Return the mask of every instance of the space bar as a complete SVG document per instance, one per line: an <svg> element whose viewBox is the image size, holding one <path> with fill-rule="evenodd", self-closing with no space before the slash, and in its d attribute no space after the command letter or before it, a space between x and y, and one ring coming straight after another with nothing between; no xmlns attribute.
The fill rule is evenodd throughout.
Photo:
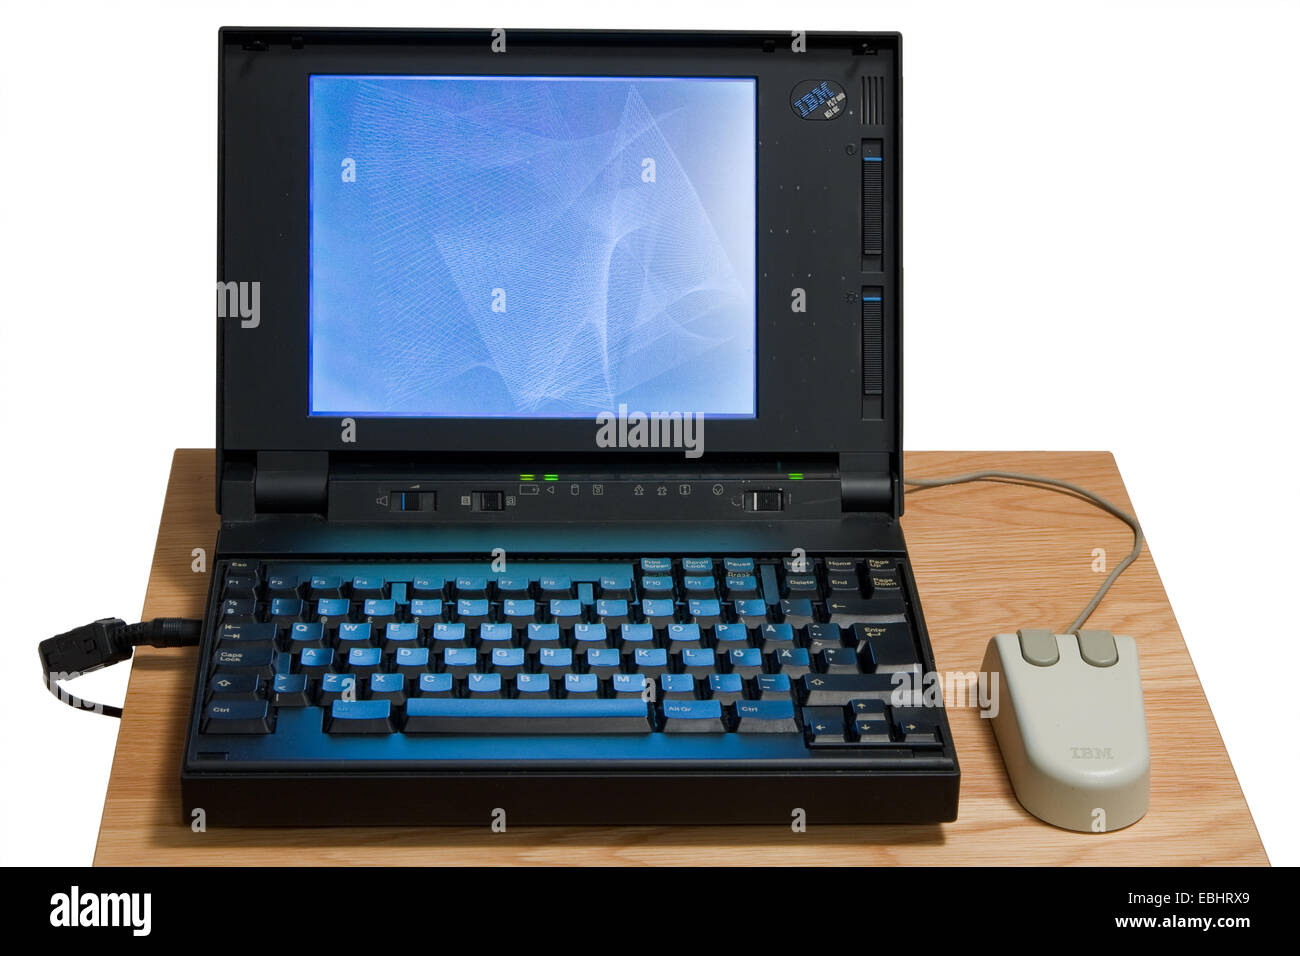
<svg viewBox="0 0 1300 956"><path fill-rule="evenodd" d="M416 698L406 701L407 718L404 731L410 734L502 735L557 734L645 734L653 730L648 718L648 705L640 699L471 699Z"/></svg>

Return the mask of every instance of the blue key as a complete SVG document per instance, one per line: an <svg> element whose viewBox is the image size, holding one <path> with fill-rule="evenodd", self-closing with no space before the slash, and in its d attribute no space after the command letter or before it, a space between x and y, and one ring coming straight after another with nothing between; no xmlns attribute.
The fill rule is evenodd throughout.
<svg viewBox="0 0 1300 956"><path fill-rule="evenodd" d="M454 682L453 675L446 673L427 673L420 676L418 684L418 691L421 695L430 696L451 696Z"/></svg>
<svg viewBox="0 0 1300 956"><path fill-rule="evenodd" d="M728 656L732 670L746 677L752 677L759 673L762 667L762 658L761 651L757 648L729 649Z"/></svg>
<svg viewBox="0 0 1300 956"><path fill-rule="evenodd" d="M715 584L714 579L710 576L704 576L692 575L684 577L684 583L685 589L689 592L700 592L713 593L715 589Z"/></svg>
<svg viewBox="0 0 1300 956"><path fill-rule="evenodd" d="M377 647L354 647L349 650L348 657L348 668L354 672L365 674L378 670L382 665L382 649Z"/></svg>
<svg viewBox="0 0 1300 956"><path fill-rule="evenodd" d="M227 697L222 696L209 703L204 711L202 732L216 734L264 734L270 731L270 718L268 701L259 698Z"/></svg>
<svg viewBox="0 0 1300 956"><path fill-rule="evenodd" d="M528 673L518 673L515 678L516 691L521 695L526 694L535 694L548 695L550 688L550 678L548 674Z"/></svg>
<svg viewBox="0 0 1300 956"><path fill-rule="evenodd" d="M393 699L404 691L405 685L405 676L399 673L376 672L371 674L369 680L370 693L372 698L378 695L387 695L389 699Z"/></svg>
<svg viewBox="0 0 1300 956"><path fill-rule="evenodd" d="M650 574L660 574L671 573L672 569L672 561L668 558L651 558L647 557L641 559L640 565L643 572Z"/></svg>
<svg viewBox="0 0 1300 956"><path fill-rule="evenodd" d="M529 623L527 630L528 640L528 648L531 652L535 652L544 647L559 647L561 635L558 624L552 622L546 623Z"/></svg>
<svg viewBox="0 0 1300 956"><path fill-rule="evenodd" d="M307 706L310 702L307 695L307 687L306 674L280 674L273 677L272 688L272 693L277 707L296 707Z"/></svg>
<svg viewBox="0 0 1300 956"><path fill-rule="evenodd" d="M341 585L341 580L339 576L311 576L309 587L313 590L322 590L337 591Z"/></svg>
<svg viewBox="0 0 1300 956"><path fill-rule="evenodd" d="M529 577L517 575L501 575L497 580L498 592L502 594L515 594L526 595L529 590L530 582Z"/></svg>
<svg viewBox="0 0 1300 956"><path fill-rule="evenodd" d="M691 616L707 627L718 623L721 615L721 609L720 602L715 599L690 599L687 604Z"/></svg>
<svg viewBox="0 0 1300 956"><path fill-rule="evenodd" d="M484 643L507 643L513 638L513 627L508 623L485 622L480 625L479 632L480 641Z"/></svg>
<svg viewBox="0 0 1300 956"><path fill-rule="evenodd" d="M577 599L554 599L550 601L549 608L551 616L556 619L567 618L580 618L582 614L582 603Z"/></svg>
<svg viewBox="0 0 1300 956"><path fill-rule="evenodd" d="M404 646L397 649L393 658L399 671L405 674L416 674L425 670L429 663L429 647L414 647Z"/></svg>
<svg viewBox="0 0 1300 956"><path fill-rule="evenodd" d="M418 575L413 578L412 586L414 591L425 597L441 596L444 590L445 581L442 576Z"/></svg>
<svg viewBox="0 0 1300 956"><path fill-rule="evenodd" d="M299 599L295 598L276 598L271 601L270 612L273 617L296 617L301 614L303 602Z"/></svg>
<svg viewBox="0 0 1300 956"><path fill-rule="evenodd" d="M327 673L322 675L320 687L320 703L325 706L337 699L346 698L356 699L356 676L351 674Z"/></svg>
<svg viewBox="0 0 1300 956"><path fill-rule="evenodd" d="M767 605L764 599L737 599L734 604L737 617L748 626L758 626L766 621Z"/></svg>
<svg viewBox="0 0 1300 956"><path fill-rule="evenodd" d="M504 616L510 618L532 618L536 614L535 601L527 599L507 599L502 602L502 611Z"/></svg>
<svg viewBox="0 0 1300 956"><path fill-rule="evenodd" d="M586 649L586 658L587 668L593 676L607 677L617 672L621 665L621 656L618 649L605 647L595 647Z"/></svg>
<svg viewBox="0 0 1300 956"><path fill-rule="evenodd" d="M511 673L523 668L526 661L526 653L523 648L507 647L496 647L491 650L491 660L493 668L499 672Z"/></svg>
<svg viewBox="0 0 1300 956"><path fill-rule="evenodd" d="M648 623L623 623L621 627L621 638L624 644L630 644L637 645L642 644L649 645L654 641L654 633L653 626Z"/></svg>
<svg viewBox="0 0 1300 956"><path fill-rule="evenodd" d="M660 677L660 685L663 698L669 698L694 699L694 677L689 674L664 673Z"/></svg>
<svg viewBox="0 0 1300 956"><path fill-rule="evenodd" d="M617 593L630 592L632 587L631 578L629 575L622 573L612 573L602 575L598 581L603 592L613 592Z"/></svg>
<svg viewBox="0 0 1300 956"><path fill-rule="evenodd" d="M723 559L724 567L725 571L729 574L752 574L755 570L755 563L753 558L740 558L732 557Z"/></svg>
<svg viewBox="0 0 1300 956"><path fill-rule="evenodd" d="M370 617L390 617L396 613L395 601L389 599L368 599L363 602L363 615Z"/></svg>
<svg viewBox="0 0 1300 956"><path fill-rule="evenodd" d="M352 583L354 595L358 592L381 592L385 584L385 580L383 576L355 576Z"/></svg>
<svg viewBox="0 0 1300 956"><path fill-rule="evenodd" d="M443 652L444 667L458 676L463 676L477 668L478 652L475 648L465 647L448 647Z"/></svg>
<svg viewBox="0 0 1300 956"><path fill-rule="evenodd" d="M573 630L574 640L580 649L583 645L602 644L607 640L607 632L605 623L575 623Z"/></svg>
<svg viewBox="0 0 1300 956"><path fill-rule="evenodd" d="M391 653L403 646L413 646L418 642L419 636L418 624L414 622L391 622L386 625L384 648L386 652Z"/></svg>
<svg viewBox="0 0 1300 956"><path fill-rule="evenodd" d="M645 695L648 679L644 674L628 674L618 673L611 676L612 688L618 698L633 697L641 698Z"/></svg>
<svg viewBox="0 0 1300 956"><path fill-rule="evenodd" d="M756 591L758 586L756 577L751 574L728 574L725 579L725 584L729 590L748 591Z"/></svg>
<svg viewBox="0 0 1300 956"><path fill-rule="evenodd" d="M455 623L447 623L441 622L435 624L432 630L432 637L438 646L464 646L466 639L466 629L465 624L459 622Z"/></svg>
<svg viewBox="0 0 1300 956"><path fill-rule="evenodd" d="M714 673L709 675L709 684L712 697L726 703L732 703L741 698L743 694L744 681L740 674L734 673Z"/></svg>
<svg viewBox="0 0 1300 956"><path fill-rule="evenodd" d="M596 614L611 624L621 624L627 620L628 612L628 602L623 599L603 599L596 600Z"/></svg>
<svg viewBox="0 0 1300 956"><path fill-rule="evenodd" d="M714 633L717 640L720 644L729 644L733 643L744 644L748 642L748 631L743 623L735 622L720 622L714 626Z"/></svg>
<svg viewBox="0 0 1300 956"><path fill-rule="evenodd" d="M467 675L466 686L472 696L499 696L501 689L501 675L494 673L489 674L474 673Z"/></svg>
<svg viewBox="0 0 1300 956"><path fill-rule="evenodd" d="M789 675L784 673L778 674L759 674L755 680L755 685L758 690L760 698L765 698L770 695L789 700L791 692L791 684Z"/></svg>
<svg viewBox="0 0 1300 956"><path fill-rule="evenodd" d="M336 700L331 704L330 718L327 722L326 730L330 733L350 734L391 733L393 729L391 718L391 702L386 699L349 701Z"/></svg>
<svg viewBox="0 0 1300 956"><path fill-rule="evenodd" d="M573 658L571 649L562 647L542 647L537 652L539 665L547 672L563 672L571 669Z"/></svg>
<svg viewBox="0 0 1300 956"><path fill-rule="evenodd" d="M681 653L682 666L688 673L701 675L714 671L716 664L715 653L713 649L707 648L686 648Z"/></svg>
<svg viewBox="0 0 1300 956"><path fill-rule="evenodd" d="M432 619L441 617L443 612L443 603L442 599L418 598L410 601L410 611L412 616L418 619L428 618Z"/></svg>
<svg viewBox="0 0 1300 956"><path fill-rule="evenodd" d="M681 732L692 733L721 733L725 731L722 721L721 703L716 700L672 700L663 702L664 730L669 733Z"/></svg>
<svg viewBox="0 0 1300 956"><path fill-rule="evenodd" d="M457 593L468 593L472 598L486 593L487 585L487 580L485 576L470 575L457 577L456 582Z"/></svg>
<svg viewBox="0 0 1300 956"><path fill-rule="evenodd" d="M666 629L670 652L677 653L686 648L697 647L701 646L701 635L699 625L695 623L671 623Z"/></svg>
<svg viewBox="0 0 1300 956"><path fill-rule="evenodd" d="M674 613L674 601L670 599L652 599L648 598L641 601L642 613L648 618L672 618Z"/></svg>
<svg viewBox="0 0 1300 956"><path fill-rule="evenodd" d="M672 576L647 576L642 579L642 591L646 593L671 593L674 589L674 582Z"/></svg>
<svg viewBox="0 0 1300 956"><path fill-rule="evenodd" d="M457 615L460 620L483 620L489 615L489 602L487 598L471 599L462 598L457 600Z"/></svg>
<svg viewBox="0 0 1300 956"><path fill-rule="evenodd" d="M709 574L712 570L713 564L712 559L708 558L692 557L686 557L681 560L683 572L691 574Z"/></svg>
<svg viewBox="0 0 1300 956"><path fill-rule="evenodd" d="M543 592L561 593L565 595L571 594L572 583L570 578L565 576L551 575L542 575L539 580L539 585ZM548 596L544 593L543 597Z"/></svg>
<svg viewBox="0 0 1300 956"><path fill-rule="evenodd" d="M327 617L339 617L346 616L350 610L350 601L345 598L322 598L317 601L316 612L318 616Z"/></svg>
<svg viewBox="0 0 1300 956"><path fill-rule="evenodd" d="M334 650L328 647L315 647L309 646L301 649L299 660L302 671L309 672L314 670L321 671L328 669L333 662Z"/></svg>
<svg viewBox="0 0 1300 956"><path fill-rule="evenodd" d="M406 590L407 586L405 582L395 582L390 585L390 595L395 604L399 605L408 603Z"/></svg>
<svg viewBox="0 0 1300 956"><path fill-rule="evenodd" d="M736 703L736 714L739 720L738 731L742 733L798 733L799 729L795 719L793 702L788 698L781 700L743 700Z"/></svg>
<svg viewBox="0 0 1300 956"><path fill-rule="evenodd" d="M341 648L363 645L368 645L371 637L371 624L367 622L340 622L338 630L338 642Z"/></svg>
<svg viewBox="0 0 1300 956"><path fill-rule="evenodd" d="M323 625L319 622L299 622L293 624L289 630L290 647L298 648L310 646L317 647L321 646L323 639Z"/></svg>
<svg viewBox="0 0 1300 956"><path fill-rule="evenodd" d="M661 673L667 669L668 665L667 650L662 648L637 648L634 652L634 662L638 670L643 673L656 674Z"/></svg>
<svg viewBox="0 0 1300 956"><path fill-rule="evenodd" d="M571 698L576 697L586 697L593 698L597 695L599 688L599 678L595 673L576 674L567 672L564 676L564 688L567 696Z"/></svg>

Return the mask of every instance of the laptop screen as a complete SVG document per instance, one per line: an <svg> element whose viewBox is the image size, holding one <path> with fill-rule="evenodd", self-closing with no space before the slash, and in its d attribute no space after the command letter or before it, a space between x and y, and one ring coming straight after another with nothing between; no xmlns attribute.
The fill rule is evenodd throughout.
<svg viewBox="0 0 1300 956"><path fill-rule="evenodd" d="M310 410L313 415L482 418L591 418L620 409L751 419L756 411L756 82L751 78L575 76L441 76L313 75L310 80Z"/></svg>

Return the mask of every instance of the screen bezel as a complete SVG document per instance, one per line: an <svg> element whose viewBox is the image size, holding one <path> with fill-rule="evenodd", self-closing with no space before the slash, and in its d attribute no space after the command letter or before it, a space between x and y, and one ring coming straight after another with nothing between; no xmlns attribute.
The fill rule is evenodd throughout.
<svg viewBox="0 0 1300 956"><path fill-rule="evenodd" d="M221 31L218 236L218 281L260 281L260 321L256 328L242 328L238 316L218 319L218 445L226 455L275 449L365 453L595 453L596 422L588 419L474 419L358 417L349 442L339 419L308 414L309 253L308 76L321 73L672 76L752 77L758 82L756 417L706 419L705 451L761 455L848 452L898 452L901 446L900 393L901 266L899 216L898 37L884 34L807 35L805 53L791 53L789 35L508 31L506 54L492 53L492 31L371 31L226 29ZM794 115L787 99L792 86L813 76L834 78L848 89L865 73L889 78L885 150L894 174L887 184L891 254L871 283L883 285L889 304L885 322L887 389L880 417L863 418L860 307L845 298L868 282L858 251L857 167L836 152L862 135L849 116L831 123L809 123ZM811 212L797 197L801 188L828 187L843 174L843 196ZM791 312L792 282L804 289L808 312ZM807 242L809 229L822 237L817 245Z"/></svg>

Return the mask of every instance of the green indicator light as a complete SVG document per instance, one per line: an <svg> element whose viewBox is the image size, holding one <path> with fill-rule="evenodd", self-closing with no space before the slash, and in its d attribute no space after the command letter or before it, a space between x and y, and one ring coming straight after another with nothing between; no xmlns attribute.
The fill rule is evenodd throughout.
<svg viewBox="0 0 1300 956"><path fill-rule="evenodd" d="M548 473L543 476L546 481L554 481L558 480L558 474Z"/></svg>
<svg viewBox="0 0 1300 956"><path fill-rule="evenodd" d="M791 480L803 480L804 476L803 473L789 473L787 477Z"/></svg>
<svg viewBox="0 0 1300 956"><path fill-rule="evenodd" d="M535 474L522 474L519 476L521 481L531 481L535 480Z"/></svg>

